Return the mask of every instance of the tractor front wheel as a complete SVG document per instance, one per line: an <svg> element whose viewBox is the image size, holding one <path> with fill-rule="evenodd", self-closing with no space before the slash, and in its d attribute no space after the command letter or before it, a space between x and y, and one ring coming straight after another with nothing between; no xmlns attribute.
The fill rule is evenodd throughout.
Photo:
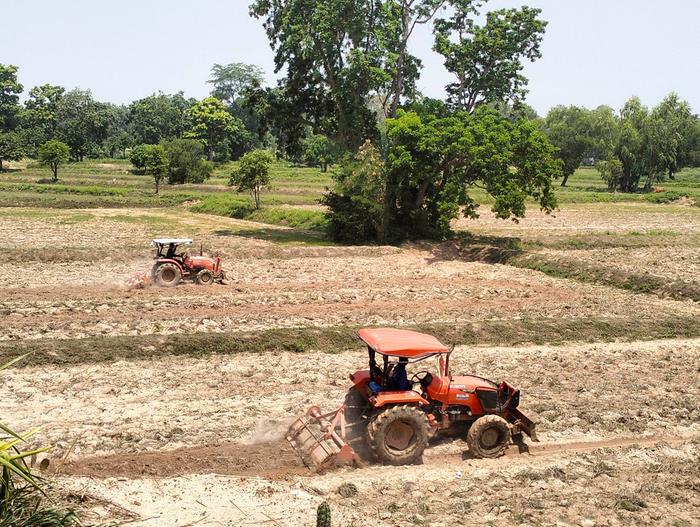
<svg viewBox="0 0 700 527"><path fill-rule="evenodd" d="M429 437L429 424L426 414L416 407L403 405L389 407L373 417L368 426L367 435L369 448L374 458L383 463L390 465L404 465L418 462L427 446Z"/></svg>
<svg viewBox="0 0 700 527"><path fill-rule="evenodd" d="M154 274L154 280L157 285L163 287L174 287L180 282L182 278L180 269L175 264L169 263L164 263L156 268Z"/></svg>
<svg viewBox="0 0 700 527"><path fill-rule="evenodd" d="M198 285L210 285L214 280L214 274L210 271L205 269L200 271L196 276L195 280Z"/></svg>
<svg viewBox="0 0 700 527"><path fill-rule="evenodd" d="M510 441L510 429L506 420L497 415L490 414L477 419L471 426L467 434L467 443L469 447L469 451L477 458L495 458L503 455Z"/></svg>

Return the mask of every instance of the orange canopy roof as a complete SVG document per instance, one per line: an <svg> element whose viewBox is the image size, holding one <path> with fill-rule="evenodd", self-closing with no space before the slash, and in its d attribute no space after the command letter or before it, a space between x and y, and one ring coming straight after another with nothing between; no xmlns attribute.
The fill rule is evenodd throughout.
<svg viewBox="0 0 700 527"><path fill-rule="evenodd" d="M359 337L371 348L380 354L387 355L410 358L418 358L433 354L448 353L449 349L437 339L430 335L408 330L385 328L368 328L359 330Z"/></svg>

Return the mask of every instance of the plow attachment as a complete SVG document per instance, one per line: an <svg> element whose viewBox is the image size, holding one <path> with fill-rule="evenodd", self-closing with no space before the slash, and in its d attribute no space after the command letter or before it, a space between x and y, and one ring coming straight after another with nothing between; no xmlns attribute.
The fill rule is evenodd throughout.
<svg viewBox="0 0 700 527"><path fill-rule="evenodd" d="M307 465L319 470L337 465L349 464L358 460L357 455L346 441L345 436L346 425L344 416L345 406L341 407L333 412L322 414L318 406L313 406L305 414L294 421L288 430L286 438Z"/></svg>
<svg viewBox="0 0 700 527"><path fill-rule="evenodd" d="M536 422L531 419L520 410L516 408L509 411L509 415L510 419L513 423L513 434L516 435L520 433L525 433L535 442L539 441L536 434Z"/></svg>

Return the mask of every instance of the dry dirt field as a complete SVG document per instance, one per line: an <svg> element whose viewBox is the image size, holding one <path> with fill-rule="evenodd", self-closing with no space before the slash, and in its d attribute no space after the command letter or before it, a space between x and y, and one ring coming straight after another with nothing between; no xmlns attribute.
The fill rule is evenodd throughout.
<svg viewBox="0 0 700 527"><path fill-rule="evenodd" d="M698 303L550 276L536 270L470 259L449 244L418 244L399 247L328 247L286 229L174 210L70 210L0 209L0 241L13 262L0 265L0 352L18 353L30 345L48 348L41 362L2 372L4 415L12 416L14 428L42 427L41 441L52 444L51 469L58 474L57 492L94 522L117 521L137 526L313 525L316 505L329 499L337 527L477 524L482 525L698 525L700 514L700 338L673 338L685 333L697 336ZM342 349L170 355L154 353L169 338L203 334L228 336L293 329L350 328L364 325L423 326L509 329L489 336L494 345L457 346L452 370L508 379L523 389L523 407L538 417L541 442L496 460L472 460L460 438L438 440L417 466L343 469L316 476L303 466L281 439L289 420L313 403L330 408L342 402L348 372L364 366L365 356L360 347ZM633 260L680 280L697 281L697 250L686 242L700 233L700 216L694 210L621 206L617 209L571 206L553 218L536 215L518 225L498 223L488 217L461 226L482 237L517 237L541 253L560 251L563 258L607 260L622 268ZM148 241L158 235L188 235L224 258L232 284L205 288L185 284L171 290L129 288L128 278L149 266ZM664 339L614 343L613 327L644 338L660 333L644 330L660 317L686 330L663 328ZM90 356L52 354L57 343L80 350L82 342L96 343ZM512 345L524 329L561 344ZM558 246L593 236L615 238L611 247ZM585 327L585 343L566 335L554 336L558 330ZM138 356L118 357L123 337L131 339ZM639 240L668 252L659 266Z"/></svg>

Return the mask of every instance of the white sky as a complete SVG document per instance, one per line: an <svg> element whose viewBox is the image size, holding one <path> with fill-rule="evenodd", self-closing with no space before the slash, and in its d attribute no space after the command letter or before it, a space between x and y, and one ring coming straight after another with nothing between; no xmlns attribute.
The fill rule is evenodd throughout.
<svg viewBox="0 0 700 527"><path fill-rule="evenodd" d="M187 96L202 98L209 93L209 70L214 63L244 62L257 64L267 72L270 83L274 81L272 54L260 22L247 16L249 0L0 0L0 63L20 66L19 77L27 92L34 85L46 83L90 89L98 100L125 104L159 90L169 93L184 91ZM695 112L700 112L700 0L493 0L487 4L490 9L526 5L543 8L543 18L549 22L542 49L543 58L525 68L531 84L528 101L541 115L556 104L572 104L593 107L603 103L618 108L632 95L638 95L645 104L654 105L671 90L690 102ZM444 85L452 80L443 67L441 57L431 51L432 36L427 28L417 33L412 50L425 61L419 86L426 95L442 98Z"/></svg>

